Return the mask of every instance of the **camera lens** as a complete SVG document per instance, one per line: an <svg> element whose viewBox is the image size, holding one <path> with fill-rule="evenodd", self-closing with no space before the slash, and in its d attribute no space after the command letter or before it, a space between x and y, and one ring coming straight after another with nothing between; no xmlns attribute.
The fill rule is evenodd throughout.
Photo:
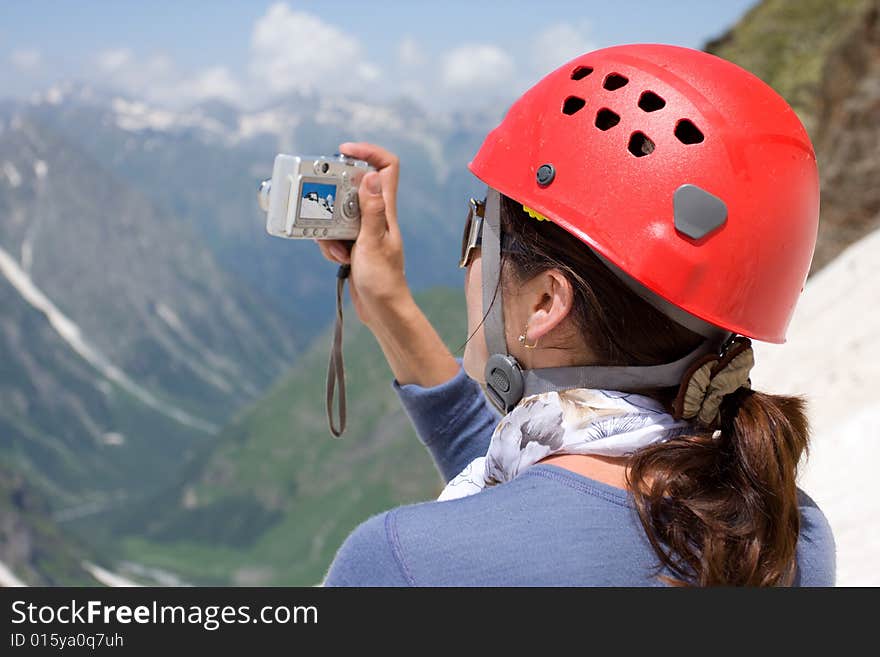
<svg viewBox="0 0 880 657"><path fill-rule="evenodd" d="M328 173L329 169L330 168L329 163L325 162L321 164L321 172L325 174Z"/></svg>
<svg viewBox="0 0 880 657"><path fill-rule="evenodd" d="M270 195L271 191L271 180L263 180L258 189L258 202L259 206L264 212L268 212L269 208Z"/></svg>

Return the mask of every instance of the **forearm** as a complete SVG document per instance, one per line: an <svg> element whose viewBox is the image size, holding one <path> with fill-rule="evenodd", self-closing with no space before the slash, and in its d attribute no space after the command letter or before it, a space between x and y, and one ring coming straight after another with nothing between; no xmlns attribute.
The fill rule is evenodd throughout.
<svg viewBox="0 0 880 657"><path fill-rule="evenodd" d="M370 327L380 345L396 379L401 384L415 384L427 388L439 385L453 378L459 370L459 365L434 328L411 296L407 294L385 309L381 320Z"/></svg>

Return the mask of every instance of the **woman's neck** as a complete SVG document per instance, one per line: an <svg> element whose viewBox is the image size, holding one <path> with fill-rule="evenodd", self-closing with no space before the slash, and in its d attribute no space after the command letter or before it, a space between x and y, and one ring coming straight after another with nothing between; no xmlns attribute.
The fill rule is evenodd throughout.
<svg viewBox="0 0 880 657"><path fill-rule="evenodd" d="M545 458L540 463L555 465L594 480L622 489L627 489L626 480L627 464L628 460L624 458L616 458L594 455L559 454Z"/></svg>

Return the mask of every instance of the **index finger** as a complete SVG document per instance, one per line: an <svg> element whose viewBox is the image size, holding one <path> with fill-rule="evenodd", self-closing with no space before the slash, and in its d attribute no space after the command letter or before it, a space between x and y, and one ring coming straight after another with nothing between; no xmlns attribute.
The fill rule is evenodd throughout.
<svg viewBox="0 0 880 657"><path fill-rule="evenodd" d="M366 161L377 170L381 170L388 167L396 166L400 163L398 157L389 151L381 147L365 142L346 142L339 146L340 153L358 159Z"/></svg>

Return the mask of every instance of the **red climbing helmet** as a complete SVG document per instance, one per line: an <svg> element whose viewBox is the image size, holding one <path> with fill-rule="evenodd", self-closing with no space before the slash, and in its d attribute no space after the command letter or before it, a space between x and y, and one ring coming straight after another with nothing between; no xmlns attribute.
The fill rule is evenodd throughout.
<svg viewBox="0 0 880 657"><path fill-rule="evenodd" d="M819 182L814 151L804 127L788 104L763 81L732 63L701 51L665 45L628 45L603 49L581 56L544 77L512 106L501 124L489 134L469 167L484 183L557 223L648 289L688 313L725 330L768 342L782 342L807 275L816 242L819 205Z"/></svg>

